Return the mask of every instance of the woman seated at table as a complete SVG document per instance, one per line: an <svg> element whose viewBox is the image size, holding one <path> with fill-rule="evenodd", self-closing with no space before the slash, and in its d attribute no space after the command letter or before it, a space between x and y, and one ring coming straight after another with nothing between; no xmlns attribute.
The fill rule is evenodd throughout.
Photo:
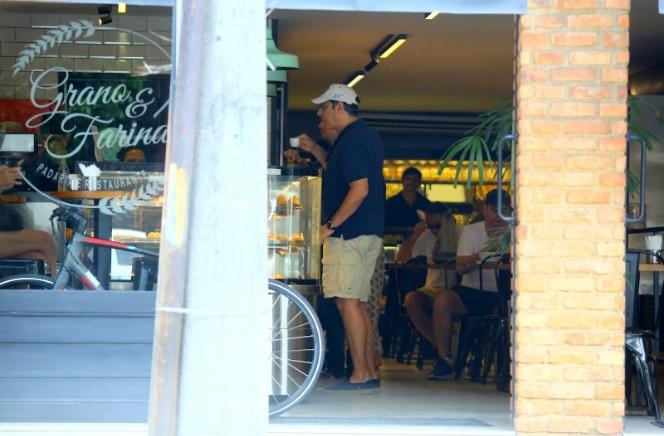
<svg viewBox="0 0 664 436"><path fill-rule="evenodd" d="M23 228L22 218L19 213L4 202L0 201L0 259L36 259L45 260L50 267L50 273L53 278L56 274L56 258L54 245L52 237L49 233L32 229ZM20 180L20 164L14 167L0 166L0 192L7 190L22 184Z"/></svg>

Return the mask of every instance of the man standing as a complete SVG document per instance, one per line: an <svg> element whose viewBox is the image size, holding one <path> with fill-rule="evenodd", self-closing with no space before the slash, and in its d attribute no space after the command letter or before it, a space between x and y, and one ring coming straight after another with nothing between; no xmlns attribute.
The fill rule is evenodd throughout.
<svg viewBox="0 0 664 436"><path fill-rule="evenodd" d="M349 380L329 387L332 390L362 390L379 388L379 384L373 364L374 355L373 324L365 306L370 294L370 280L379 254L382 249L382 239L384 227L384 209L385 187L382 171L383 157L382 145L378 135L370 130L358 117L359 98L353 89L341 84L333 84L319 97L311 101L320 107L317 112L322 124L338 133L334 146L323 158L325 171L323 177L321 238L323 242L323 289L326 298L334 297L342 318L353 362L353 371Z"/></svg>
<svg viewBox="0 0 664 436"><path fill-rule="evenodd" d="M402 190L397 194L387 200L385 204L385 225L389 234L391 229L395 227L402 228L406 227L413 228L420 220L416 212L418 210L425 211L430 201L418 191L422 180L422 175L420 171L414 167L410 167L405 169L402 175Z"/></svg>

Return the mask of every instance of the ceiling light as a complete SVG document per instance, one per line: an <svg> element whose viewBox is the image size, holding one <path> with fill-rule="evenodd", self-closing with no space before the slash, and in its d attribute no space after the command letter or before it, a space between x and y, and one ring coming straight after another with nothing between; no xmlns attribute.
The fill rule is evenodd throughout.
<svg viewBox="0 0 664 436"><path fill-rule="evenodd" d="M396 36L383 51L381 51L378 57L381 59L385 59L391 55L395 51L406 41L407 35L403 34L399 34L401 35Z"/></svg>
<svg viewBox="0 0 664 436"><path fill-rule="evenodd" d="M351 88L353 87L362 80L365 76L365 72L361 71L359 71L355 73L354 74L350 81L347 82L347 86Z"/></svg>
<svg viewBox="0 0 664 436"><path fill-rule="evenodd" d="M434 11L427 14L425 14L425 20L432 20L441 12L437 11Z"/></svg>
<svg viewBox="0 0 664 436"><path fill-rule="evenodd" d="M111 7L107 5L103 5L98 7L98 17L97 22L99 25L103 25L108 24L112 22L111 11Z"/></svg>
<svg viewBox="0 0 664 436"><path fill-rule="evenodd" d="M118 13L122 14L126 13L126 10L127 6L126 2L119 2L118 5Z"/></svg>

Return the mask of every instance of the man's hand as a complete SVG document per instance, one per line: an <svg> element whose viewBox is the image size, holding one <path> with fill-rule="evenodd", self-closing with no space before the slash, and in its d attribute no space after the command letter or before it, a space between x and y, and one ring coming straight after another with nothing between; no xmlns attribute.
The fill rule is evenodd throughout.
<svg viewBox="0 0 664 436"><path fill-rule="evenodd" d="M423 221L419 221L414 227L413 237L417 238L419 236L427 229L427 223Z"/></svg>
<svg viewBox="0 0 664 436"><path fill-rule="evenodd" d="M22 160L14 167L0 166L0 192L13 188L14 186L18 186L22 184L20 175Z"/></svg>
<svg viewBox="0 0 664 436"><path fill-rule="evenodd" d="M303 160L297 151L297 150L293 149L289 149L285 151L284 152L284 156L286 159L287 164L298 164Z"/></svg>
<svg viewBox="0 0 664 436"><path fill-rule="evenodd" d="M310 137L307 134L303 133L298 136L299 140L299 148L300 148L307 152L312 153L316 147L319 147L317 143Z"/></svg>
<svg viewBox="0 0 664 436"><path fill-rule="evenodd" d="M321 243L326 239L331 236L334 232L334 231L328 228L327 225L321 225L320 230L320 237Z"/></svg>

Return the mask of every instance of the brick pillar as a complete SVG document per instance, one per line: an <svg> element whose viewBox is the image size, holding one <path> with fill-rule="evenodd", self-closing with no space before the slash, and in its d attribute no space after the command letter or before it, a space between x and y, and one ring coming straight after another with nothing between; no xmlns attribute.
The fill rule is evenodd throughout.
<svg viewBox="0 0 664 436"><path fill-rule="evenodd" d="M518 111L517 194L519 205L519 224L516 231L515 410L515 427L518 433L558 434L562 433L621 434L623 427L624 403L624 220L625 152L629 9L630 0L529 0L528 13L521 18L518 60Z"/></svg>

